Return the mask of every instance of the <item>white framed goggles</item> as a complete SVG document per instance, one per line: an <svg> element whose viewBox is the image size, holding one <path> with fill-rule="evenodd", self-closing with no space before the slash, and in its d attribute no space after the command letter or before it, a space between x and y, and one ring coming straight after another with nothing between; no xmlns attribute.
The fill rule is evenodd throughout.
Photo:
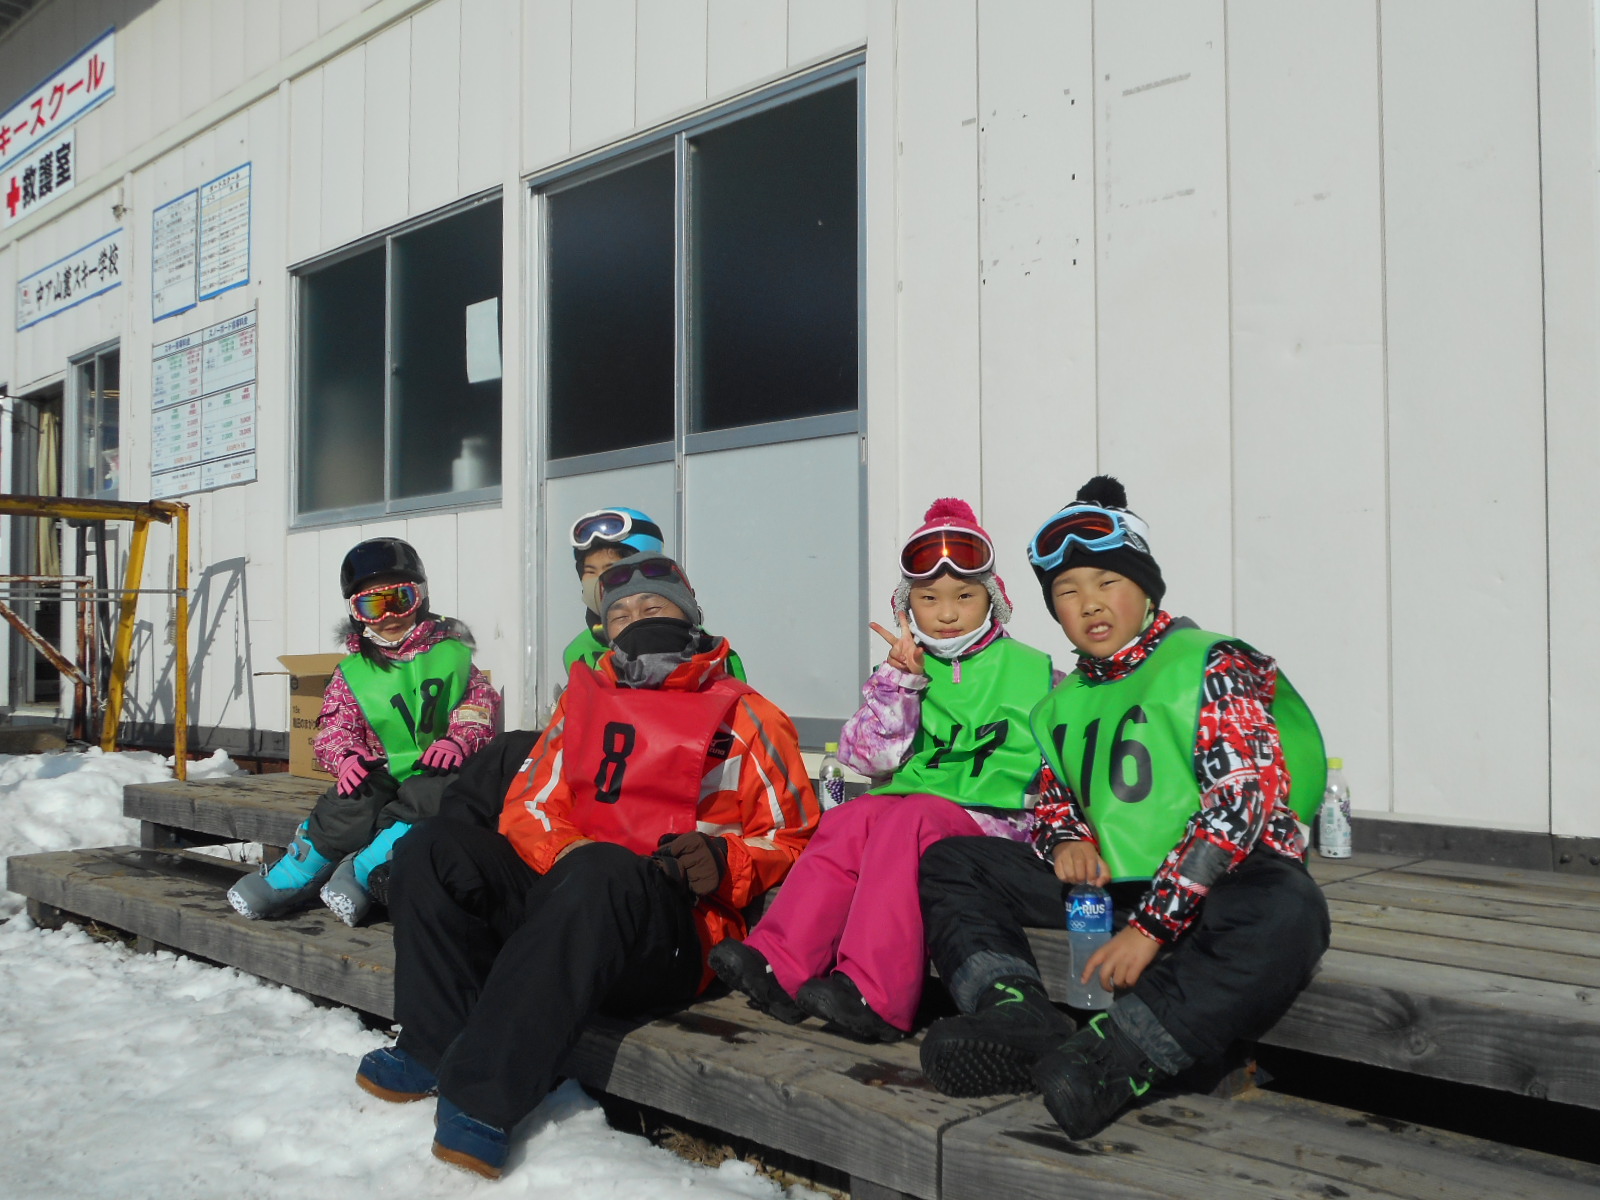
<svg viewBox="0 0 1600 1200"><path fill-rule="evenodd" d="M573 524L569 540L574 550L587 550L599 542L622 542L636 531L661 541L661 530L653 523L636 518L631 513L615 509L603 509L581 515Z"/></svg>

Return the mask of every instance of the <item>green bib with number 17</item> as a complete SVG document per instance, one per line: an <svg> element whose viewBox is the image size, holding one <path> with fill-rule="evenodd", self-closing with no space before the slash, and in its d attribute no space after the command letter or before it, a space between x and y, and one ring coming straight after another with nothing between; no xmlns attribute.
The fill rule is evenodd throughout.
<svg viewBox="0 0 1600 1200"><path fill-rule="evenodd" d="M959 683L951 663L928 653L923 663L930 682L922 697L920 725L910 755L887 783L873 789L873 794L933 794L963 805L1010 810L1023 810L1025 788L1038 772L1039 756L1027 734L1028 714L1037 699L1049 692L1052 675L1049 655L1004 636L960 663Z"/></svg>
<svg viewBox="0 0 1600 1200"><path fill-rule="evenodd" d="M338 666L367 720L382 742L387 760L387 771L400 782L416 773L416 764L424 750L447 731L451 713L466 694L471 664L472 650L455 638L446 638L410 660L395 663L386 671L357 653L344 658Z"/></svg>
<svg viewBox="0 0 1600 1200"><path fill-rule="evenodd" d="M1220 642L1246 645L1224 635L1188 628L1169 631L1146 661L1120 680L1095 682L1074 671L1030 715L1033 736L1058 779L1070 786L1099 843L1100 851L1114 881L1149 879L1181 839L1201 800L1194 757L1206 667L1212 648ZM1321 802L1327 767L1320 733L1308 706L1280 670L1271 711L1278 729L1291 784L1289 803L1300 820L1309 824Z"/></svg>

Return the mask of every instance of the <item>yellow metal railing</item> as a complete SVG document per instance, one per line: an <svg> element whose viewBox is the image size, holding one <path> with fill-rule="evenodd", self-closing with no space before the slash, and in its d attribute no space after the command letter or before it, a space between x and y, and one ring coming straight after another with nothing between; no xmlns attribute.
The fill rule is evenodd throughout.
<svg viewBox="0 0 1600 1200"><path fill-rule="evenodd" d="M149 523L174 524L176 542L174 769L177 778L186 779L188 675L189 507L184 502L155 500L144 502L77 499L44 496L0 495L0 515L43 517L77 520L111 520L132 522L133 527L119 609L100 746L107 751L115 749L130 663L138 597L141 590Z"/></svg>

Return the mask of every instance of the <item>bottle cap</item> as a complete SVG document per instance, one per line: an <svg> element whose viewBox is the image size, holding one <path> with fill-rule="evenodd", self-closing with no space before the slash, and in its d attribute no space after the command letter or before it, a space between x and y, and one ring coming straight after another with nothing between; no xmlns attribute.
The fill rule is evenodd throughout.
<svg viewBox="0 0 1600 1200"><path fill-rule="evenodd" d="M1342 770L1343 762L1342 758L1334 757L1327 758L1327 767L1332 770Z"/></svg>
<svg viewBox="0 0 1600 1200"><path fill-rule="evenodd" d="M839 743L835 742L825 742L825 753L833 754L837 752Z"/></svg>

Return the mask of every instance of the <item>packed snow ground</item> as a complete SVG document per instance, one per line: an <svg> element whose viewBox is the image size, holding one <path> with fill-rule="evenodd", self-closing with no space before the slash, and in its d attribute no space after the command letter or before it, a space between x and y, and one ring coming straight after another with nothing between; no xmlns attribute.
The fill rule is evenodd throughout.
<svg viewBox="0 0 1600 1200"><path fill-rule="evenodd" d="M560 1088L518 1129L506 1178L492 1184L431 1158L433 1104L390 1105L357 1089L352 1076L360 1055L386 1041L346 1010L320 1009L291 991L171 954L139 955L76 930L42 931L21 913L22 897L0 893L0 1143L0 1198L12 1200L116 1197L120 1200L318 1200L323 1197L558 1197L562 1200L743 1197L762 1200L811 1195L798 1188L786 1193L742 1162L704 1168L608 1127L598 1106L573 1082ZM170 778L170 768L155 754L90 752L0 757L0 855L137 842L137 824L121 816L121 785ZM221 755L190 768L190 776L231 774L237 769Z"/></svg>

